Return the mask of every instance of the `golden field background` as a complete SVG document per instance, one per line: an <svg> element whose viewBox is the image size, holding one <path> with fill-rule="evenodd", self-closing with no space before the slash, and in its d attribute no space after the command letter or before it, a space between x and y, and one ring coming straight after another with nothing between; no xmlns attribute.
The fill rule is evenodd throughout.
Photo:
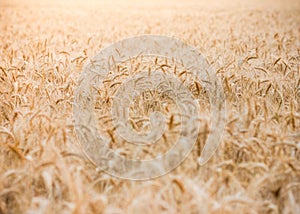
<svg viewBox="0 0 300 214"><path fill-rule="evenodd" d="M181 1L87 1L16 1L0 0L0 213L190 213L300 213L300 2L295 0L283 1L216 1L191 0ZM175 37L198 49L214 68L222 82L226 94L227 112L222 144L212 159L202 168L196 163L205 140L205 135L200 136L193 151L184 163L174 171L162 177L144 182L125 181L110 176L100 171L85 158L77 143L73 125L72 104L78 77L83 67L105 46L125 38L143 34L166 35Z"/></svg>

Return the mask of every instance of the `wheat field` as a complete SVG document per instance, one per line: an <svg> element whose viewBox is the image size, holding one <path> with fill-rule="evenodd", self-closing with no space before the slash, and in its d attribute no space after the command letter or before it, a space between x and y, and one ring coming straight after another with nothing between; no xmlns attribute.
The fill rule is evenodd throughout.
<svg viewBox="0 0 300 214"><path fill-rule="evenodd" d="M240 213L300 213L300 2L296 0L230 1L221 0L149 1L127 0L101 1L92 0L40 1L0 0L0 214L13 213L83 213ZM209 117L204 118L196 144L187 159L176 169L161 177L144 181L123 180L106 174L85 156L79 145L74 128L73 106L75 90L84 67L103 47L123 39L146 34L172 36L199 50L216 72L222 83L226 97L226 122L221 144L216 153L206 165L200 166L197 161L207 138ZM151 102L160 102L159 97L151 97L148 101L146 110L137 105L142 116L154 108ZM124 152L123 144L109 132L114 141L113 148L121 150L128 156L134 154L134 147L130 147L131 152ZM166 146L161 141L158 147L148 147L141 157L152 152L165 152ZM204 101L203 111L207 110L209 103L202 94ZM122 66L134 66L137 61L130 61ZM107 85L105 90L110 92L113 85ZM99 103L101 112L108 108ZM175 138L163 139L170 144ZM182 75L181 81L189 77Z"/></svg>

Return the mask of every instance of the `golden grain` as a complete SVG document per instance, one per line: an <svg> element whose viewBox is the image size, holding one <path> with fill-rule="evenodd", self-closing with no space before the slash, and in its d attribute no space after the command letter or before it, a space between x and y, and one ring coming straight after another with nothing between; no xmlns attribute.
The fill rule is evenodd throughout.
<svg viewBox="0 0 300 214"><path fill-rule="evenodd" d="M141 2L136 0L120 1L58 1L37 0L21 1L0 1L0 32L0 161L0 213L154 213L296 213L300 208L299 182L300 160L300 56L299 41L300 5L298 0L278 1L244 1L238 0L228 1L218 0L206 1L190 0L184 1L174 0ZM118 125L113 124L110 111L115 93L126 80L142 71L150 73L160 70L178 79L191 90L201 109L201 113L197 121L201 128L195 148L181 166L165 176L144 182L123 181L106 174L78 147L73 123L72 108L77 81L82 70L89 62L96 67L92 59L103 47L122 39L141 34L171 35L178 38L193 46L206 57L222 81L226 97L226 127L223 133L223 143L214 156L207 164L201 167L196 162L211 130L211 112L206 90L202 84L211 85L209 81L193 78L188 65L184 65L180 59L171 59L155 56L135 56L126 62L119 63L112 57L107 59L111 70L101 85L96 86L95 113L100 130L107 130L104 134L111 141L111 146L120 156L151 159L167 151L176 143L181 131L180 118L184 117L168 97L168 93L162 94L156 90L148 90L130 103L130 124L137 130L147 131L151 129L148 116L155 111L161 111L167 119L166 131L158 142L148 147L137 148L119 137L116 132ZM142 77L134 81L136 85L148 80ZM122 58L123 53L116 51Z"/></svg>

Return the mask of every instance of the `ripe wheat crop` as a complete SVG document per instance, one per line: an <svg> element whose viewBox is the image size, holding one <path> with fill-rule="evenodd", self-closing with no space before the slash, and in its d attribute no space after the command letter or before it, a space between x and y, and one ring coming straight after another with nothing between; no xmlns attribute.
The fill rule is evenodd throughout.
<svg viewBox="0 0 300 214"><path fill-rule="evenodd" d="M60 1L40 0L18 1L0 0L0 214L15 213L226 213L300 213L300 4L298 0L230 1L221 0L151 1L125 0L103 1L89 0ZM120 154L129 158L150 159L159 153L165 153L174 143L178 137L180 121L177 113L177 109L167 97L157 91L145 91L130 104L130 126L139 131L149 131L149 114L154 111L161 111L165 116L168 129L156 144L137 150L134 144L128 144L115 133L115 127L109 114L112 102L111 98L125 80L142 71L150 72L159 71L172 75L182 82L199 102L202 116L198 121L201 125L197 141L191 153L179 167L164 176L146 181L130 181L112 177L104 172L85 156L80 147L75 133L73 113L74 95L80 75L84 68L103 47L123 39L143 34L162 35L175 37L196 48L213 68L222 83L226 97L226 122L221 145L207 164L200 166L198 160L210 130L209 100L201 84L180 63L157 58L137 57L119 65L116 72L107 76L101 87L94 89L98 92L95 104L98 125L104 131L103 135L110 139L110 147Z"/></svg>

